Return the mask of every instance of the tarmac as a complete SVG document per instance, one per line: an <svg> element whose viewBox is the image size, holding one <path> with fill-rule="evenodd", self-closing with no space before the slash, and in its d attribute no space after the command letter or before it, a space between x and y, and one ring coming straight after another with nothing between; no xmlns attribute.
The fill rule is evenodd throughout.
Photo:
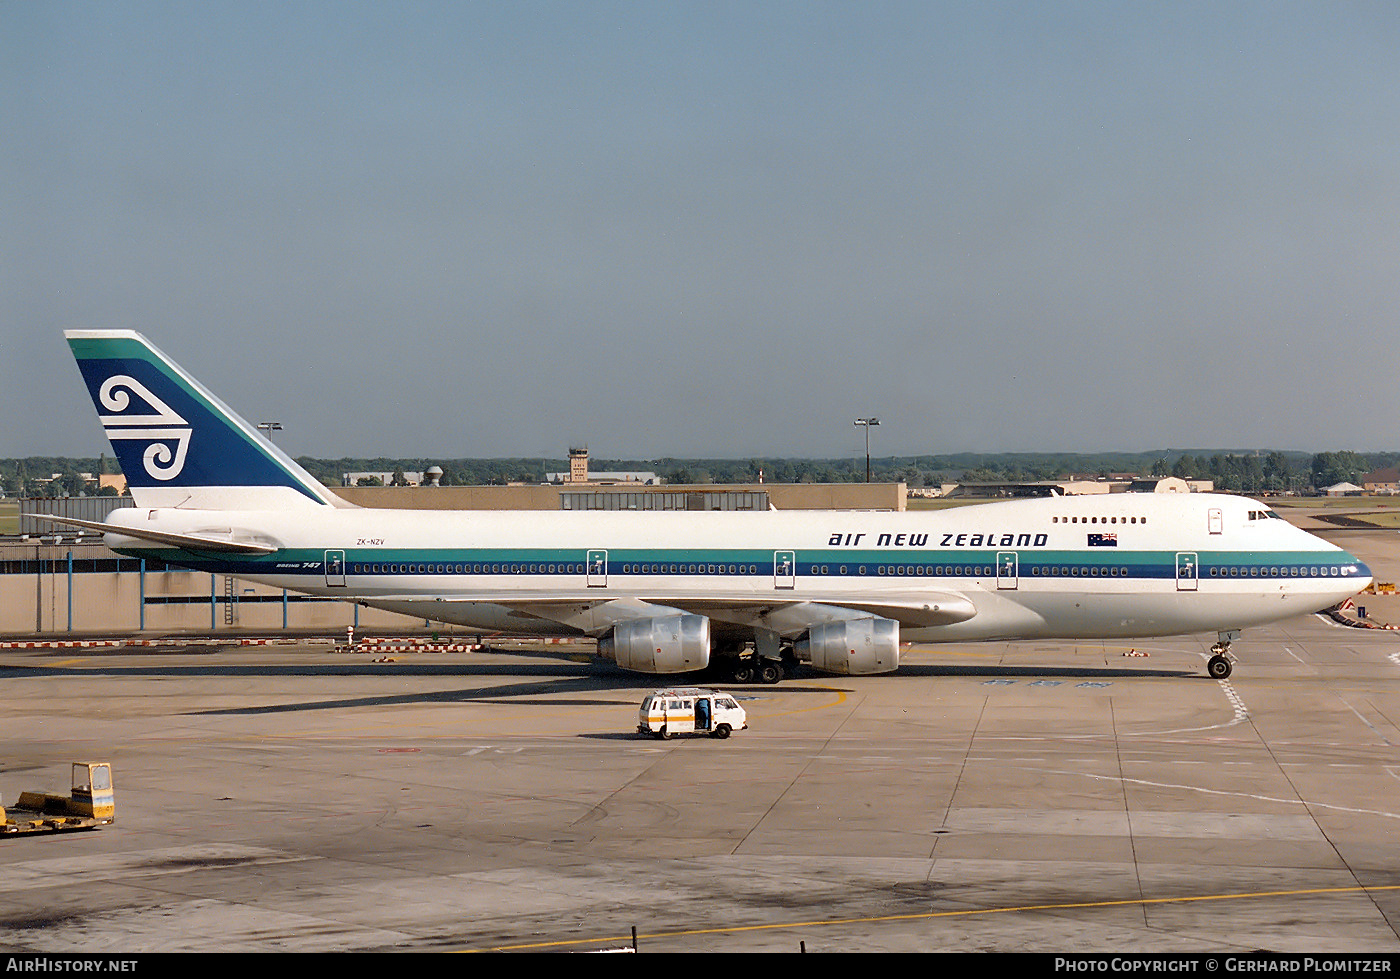
<svg viewBox="0 0 1400 979"><path fill-rule="evenodd" d="M635 927L639 951L1384 952L1400 950L1400 632L1345 627L1315 615L1245 631L1231 678L1214 682L1204 672L1213 635L1139 643L1041 642L908 647L898 674L857 678L806 676L771 687L730 685L749 713L750 728L727 739L650 740L634 733L641 696L664 681L621 672L569 647L454 653L335 653L327 646L0 651L0 802L26 789L66 790L70 761L112 761L118 823L104 830L0 840L0 948L48 952L449 950L579 951L630 946ZM1333 536L1391 581L1400 565L1395 533L1359 531ZM1364 596L1372 616L1400 623L1400 598Z"/></svg>

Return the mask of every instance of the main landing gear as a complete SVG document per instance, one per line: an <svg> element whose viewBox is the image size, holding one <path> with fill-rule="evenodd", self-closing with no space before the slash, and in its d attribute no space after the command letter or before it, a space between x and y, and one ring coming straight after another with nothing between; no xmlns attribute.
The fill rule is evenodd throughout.
<svg viewBox="0 0 1400 979"><path fill-rule="evenodd" d="M786 675L782 662L749 656L735 660L729 670L730 678L734 683L745 684L757 682L764 684L776 684Z"/></svg>
<svg viewBox="0 0 1400 979"><path fill-rule="evenodd" d="M784 646L782 659L775 659L759 656L751 645L725 655L713 663L730 682L742 684L760 683L769 685L778 683L786 677L792 676L797 666L797 661L791 656L790 647Z"/></svg>
<svg viewBox="0 0 1400 979"><path fill-rule="evenodd" d="M1208 675L1213 679L1222 680L1227 678L1232 674L1233 664L1229 656L1231 641L1240 635L1237 631L1219 633L1219 641L1211 647L1212 655L1208 661L1207 666Z"/></svg>

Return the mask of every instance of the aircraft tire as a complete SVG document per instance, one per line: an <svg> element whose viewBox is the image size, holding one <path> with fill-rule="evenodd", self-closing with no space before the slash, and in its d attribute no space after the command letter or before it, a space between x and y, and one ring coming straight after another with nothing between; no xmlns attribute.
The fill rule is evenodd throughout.
<svg viewBox="0 0 1400 979"><path fill-rule="evenodd" d="M776 684L782 679L783 673L780 664L770 661L766 661L758 667L758 678L761 683L766 684Z"/></svg>
<svg viewBox="0 0 1400 979"><path fill-rule="evenodd" d="M1212 679L1222 680L1227 678L1231 675L1232 669L1232 665L1229 659L1220 655L1215 655L1210 658L1207 665L1208 673Z"/></svg>
<svg viewBox="0 0 1400 979"><path fill-rule="evenodd" d="M750 662L739 661L732 669L731 674L733 682L743 684L753 683L755 674L754 666Z"/></svg>

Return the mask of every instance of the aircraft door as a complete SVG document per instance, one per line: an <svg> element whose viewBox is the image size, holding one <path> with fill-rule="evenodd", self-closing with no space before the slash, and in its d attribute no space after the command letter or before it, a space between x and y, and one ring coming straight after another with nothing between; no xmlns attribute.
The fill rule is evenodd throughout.
<svg viewBox="0 0 1400 979"><path fill-rule="evenodd" d="M340 587L346 586L344 550L325 550L324 558L325 582L327 586Z"/></svg>
<svg viewBox="0 0 1400 979"><path fill-rule="evenodd" d="M1178 591L1198 591L1198 555L1194 552L1178 552L1176 556L1176 586Z"/></svg>
<svg viewBox="0 0 1400 979"><path fill-rule="evenodd" d="M998 552L997 559L997 584L998 590L1016 590L1018 586L1018 552Z"/></svg>
<svg viewBox="0 0 1400 979"><path fill-rule="evenodd" d="M1218 508L1212 508L1207 511L1208 519L1208 532L1213 535L1220 535L1223 531L1223 519L1222 510Z"/></svg>
<svg viewBox="0 0 1400 979"><path fill-rule="evenodd" d="M586 573L587 577L587 587L607 587L607 551L603 549L596 549L587 551Z"/></svg>
<svg viewBox="0 0 1400 979"><path fill-rule="evenodd" d="M776 589L793 589L795 585L795 575L796 571L795 552L791 551L774 551L774 584Z"/></svg>

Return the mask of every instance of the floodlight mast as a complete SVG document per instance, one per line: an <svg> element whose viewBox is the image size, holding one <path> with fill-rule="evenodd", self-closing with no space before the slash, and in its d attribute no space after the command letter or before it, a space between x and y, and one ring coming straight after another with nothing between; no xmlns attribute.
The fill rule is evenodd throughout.
<svg viewBox="0 0 1400 979"><path fill-rule="evenodd" d="M866 457L866 483L871 483L871 470L870 447L869 439L870 437L870 428L880 424L879 419L875 417L857 418L853 424L858 427L864 427L865 431Z"/></svg>

